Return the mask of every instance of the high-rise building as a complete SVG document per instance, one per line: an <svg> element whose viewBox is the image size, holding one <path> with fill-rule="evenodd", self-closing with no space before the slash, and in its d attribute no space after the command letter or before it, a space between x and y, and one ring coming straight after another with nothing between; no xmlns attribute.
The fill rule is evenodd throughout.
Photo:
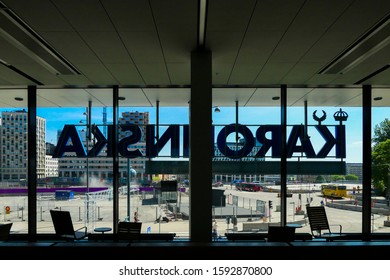
<svg viewBox="0 0 390 280"><path fill-rule="evenodd" d="M347 163L346 166L346 174L350 174L358 176L358 180L361 181L363 177L363 167L362 163Z"/></svg>
<svg viewBox="0 0 390 280"><path fill-rule="evenodd" d="M0 177L2 181L18 181L27 179L27 155L28 151L27 114L27 110L17 110L15 111L6 111L1 113L1 133L0 137L1 141L1 172ZM46 143L45 139L46 135L46 119L37 116L36 121L36 135L37 178L45 178L45 161Z"/></svg>
<svg viewBox="0 0 390 280"><path fill-rule="evenodd" d="M134 111L130 112L122 112L122 117L118 119L118 124L121 125L126 124L130 124L139 125L142 131L142 135L143 135L140 142L145 142L144 135L146 135L146 125L149 124L149 112L145 112ZM126 133L128 132L120 130L119 131L119 139L121 139L127 136Z"/></svg>
<svg viewBox="0 0 390 280"><path fill-rule="evenodd" d="M130 111L132 112L122 112L122 117L118 119L119 126L125 124L130 124L137 125L141 128L142 132L141 140L135 145L128 147L131 149L138 149L144 153L145 153L146 145L145 139L146 131L146 127L149 123L149 112ZM127 159L125 160L129 163L123 164L125 159L120 159L120 172L122 173L124 168L122 167L125 165L126 167L124 174L128 174L127 169L131 167L135 170L138 175L137 178L142 178L145 171L145 157L140 157L138 158L129 160ZM123 138L128 136L126 131L119 129L119 140Z"/></svg>
<svg viewBox="0 0 390 280"><path fill-rule="evenodd" d="M59 159L59 177L85 178L86 172L88 172L89 176L98 180L109 180L113 177L112 170L113 162L111 157L106 157L106 151L104 150L96 157L92 157L88 158L88 166L87 163L87 159L83 158L75 159L74 157L70 158L63 157ZM145 172L145 158L129 159L120 156L119 161L120 178L127 178L130 167L135 170L137 178L142 179ZM142 135L146 135L146 125L149 124L149 112L143 112L134 111L130 112L123 112L121 117L117 120L119 125L130 124L139 125L142 131ZM146 148L144 136L142 136L141 141L134 145L130 145L129 149L138 149L144 152ZM123 137L128 137L129 132L119 128L118 135L120 141ZM80 137L85 146L87 146L85 131L79 131ZM93 140L89 143L89 148L90 150Z"/></svg>

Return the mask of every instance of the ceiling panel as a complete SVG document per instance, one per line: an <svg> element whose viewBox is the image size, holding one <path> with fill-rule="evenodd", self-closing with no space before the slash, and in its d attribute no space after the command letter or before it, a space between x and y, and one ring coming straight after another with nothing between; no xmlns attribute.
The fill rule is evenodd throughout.
<svg viewBox="0 0 390 280"><path fill-rule="evenodd" d="M126 88L122 89L119 89L119 96L125 98L125 100L123 100L119 101L119 106L138 107L153 107L153 103L149 100L143 89L138 88L136 89L131 89Z"/></svg>
<svg viewBox="0 0 390 280"><path fill-rule="evenodd" d="M116 64L106 64L107 69L112 75L116 77L117 80L120 85L142 85L145 83L140 75L139 71L135 66L134 64L118 63L114 63Z"/></svg>
<svg viewBox="0 0 390 280"><path fill-rule="evenodd" d="M235 107L236 105L235 101L238 101L240 107L241 106L245 106L255 91L257 89L253 88L217 88L212 90L212 102L213 106L230 107Z"/></svg>
<svg viewBox="0 0 390 280"><path fill-rule="evenodd" d="M198 19L197 15L198 5L198 1L196 0L176 1L178 0L151 0L150 3L152 14L156 25L156 29L159 33L164 32L171 32L175 33L184 31L189 33L193 36L196 36L197 28L197 23Z"/></svg>
<svg viewBox="0 0 390 280"><path fill-rule="evenodd" d="M121 38L126 47L133 59L136 64L143 63L164 63L164 59L157 32L152 31L150 32L121 32Z"/></svg>
<svg viewBox="0 0 390 280"><path fill-rule="evenodd" d="M96 100L84 89L39 89L37 92L37 107L58 107L62 108L69 107L88 107L88 100L92 99Z"/></svg>
<svg viewBox="0 0 390 280"><path fill-rule="evenodd" d="M116 79L105 65L100 63L95 63L97 64L79 64L78 67L80 70L91 83L92 85L96 85L100 80L99 84L104 86L107 85L115 85L119 83ZM83 86L88 86L84 84Z"/></svg>
<svg viewBox="0 0 390 280"><path fill-rule="evenodd" d="M5 89L0 91L0 108L10 108L14 109L25 108L27 107L27 90L25 89ZM23 100L16 100L18 99L22 98L21 99Z"/></svg>
<svg viewBox="0 0 390 280"><path fill-rule="evenodd" d="M132 1L102 0L103 5L116 29L119 33L122 32L148 32L155 31L155 25L153 21L153 15L149 5L150 1Z"/></svg>
<svg viewBox="0 0 390 280"><path fill-rule="evenodd" d="M358 97L360 97L362 93L360 88L333 88L297 89L293 88L288 90L288 102L287 102L289 106L304 106L304 101L307 101L308 106L318 106L331 107L350 106L352 107L357 106L361 106L361 99L359 103Z"/></svg>
<svg viewBox="0 0 390 280"><path fill-rule="evenodd" d="M255 89L252 89L253 93L248 100L248 102L244 105L247 106L253 106L255 107L260 105L258 104L262 104L262 106L272 106L279 107L280 105L280 93L280 88L259 88Z"/></svg>
<svg viewBox="0 0 390 280"><path fill-rule="evenodd" d="M373 100L372 102L372 106L375 107L388 107L390 103L390 90L387 88L373 88L372 93ZM374 107L373 112L375 109Z"/></svg>
<svg viewBox="0 0 390 280"><path fill-rule="evenodd" d="M65 1L61 0L54 0L52 1L59 11L66 19L70 23L73 29L79 32L91 32L98 31L100 32L111 31L111 32L115 30L111 20L104 7L99 0L85 0L81 1L75 0L69 0Z"/></svg>
<svg viewBox="0 0 390 280"><path fill-rule="evenodd" d="M156 101L159 101L160 106L166 107L167 106L188 106L190 99L190 88L162 88L164 89L156 88L153 89L143 89L143 91L153 106L156 106Z"/></svg>
<svg viewBox="0 0 390 280"><path fill-rule="evenodd" d="M167 66L168 71L171 83L171 84L178 85L190 85L191 77L191 67L190 63L168 63Z"/></svg>
<svg viewBox="0 0 390 280"><path fill-rule="evenodd" d="M187 106L189 92L175 99L170 91L148 91L152 87L185 87L187 91L191 81L191 52L196 49L198 26L198 0L168 0L134 1L112 0L18 0L2 0L7 6L56 51L79 71L79 75L57 75L49 71L30 53L23 52L12 44L6 35L0 36L0 59L32 78L31 81L4 65L0 66L0 86L23 86L37 82L43 83L43 87L105 87L113 85L133 87L142 86L142 90L136 92L132 99L140 106L150 106L154 99L161 98L160 105ZM366 33L371 28L390 13L390 1L375 0L369 1L359 0L299 1L213 0L208 3L206 34L206 46L212 53L212 84L218 88L212 100L228 107L238 99L243 106L273 106L272 96L280 91L272 87L282 84L292 87L310 88L314 86L347 88L385 66L390 62L390 48L386 47L345 74L318 74L323 68ZM353 93L324 91L320 94L298 91L291 93L289 88L288 94L293 106L302 103L305 98L324 106L343 104L360 105ZM390 81L387 68L369 79L363 83L390 87ZM47 102L77 106L77 101L84 105L89 95L67 101L68 95ZM103 94L95 97L96 103L102 106L112 99ZM2 15L7 15L8 10L1 10Z"/></svg>
<svg viewBox="0 0 390 280"><path fill-rule="evenodd" d="M179 62L182 63L190 63L191 51L196 49L196 34L190 32L186 32L180 31L182 32L159 32L159 36L165 60L168 63L172 62L175 63Z"/></svg>
<svg viewBox="0 0 390 280"><path fill-rule="evenodd" d="M7 66L0 64L0 86L15 85L25 84L27 85L32 84L32 82L26 78L20 75L9 68Z"/></svg>
<svg viewBox="0 0 390 280"><path fill-rule="evenodd" d="M263 31L278 32L282 31L284 32L288 29L291 24L304 3L308 1L301 0L291 1L275 0L277 1L257 1L257 3L253 14L250 20L250 24L247 31Z"/></svg>
<svg viewBox="0 0 390 280"><path fill-rule="evenodd" d="M59 32L72 31L73 29L69 21L62 14L58 9L55 1L47 0L21 0L15 1L3 0L2 2L9 8L13 11L35 30L40 33L43 32Z"/></svg>
<svg viewBox="0 0 390 280"><path fill-rule="evenodd" d="M85 42L89 47L94 54L98 57L101 62L106 63L132 63L128 53L121 39L116 32L84 32L80 34Z"/></svg>

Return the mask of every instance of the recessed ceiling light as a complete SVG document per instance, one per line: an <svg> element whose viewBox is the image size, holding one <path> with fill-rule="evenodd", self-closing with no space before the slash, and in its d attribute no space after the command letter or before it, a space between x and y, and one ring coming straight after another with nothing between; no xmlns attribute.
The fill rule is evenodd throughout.
<svg viewBox="0 0 390 280"><path fill-rule="evenodd" d="M279 96L276 96L272 97L272 100L279 100L281 98Z"/></svg>
<svg viewBox="0 0 390 280"><path fill-rule="evenodd" d="M381 97L375 97L374 100L377 101L384 99Z"/></svg>
<svg viewBox="0 0 390 280"><path fill-rule="evenodd" d="M15 97L14 99L17 101L22 101L25 100L21 97Z"/></svg>

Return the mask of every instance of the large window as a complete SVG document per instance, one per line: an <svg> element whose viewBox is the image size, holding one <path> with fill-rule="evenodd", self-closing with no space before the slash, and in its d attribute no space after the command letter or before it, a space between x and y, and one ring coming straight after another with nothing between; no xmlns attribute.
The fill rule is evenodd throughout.
<svg viewBox="0 0 390 280"><path fill-rule="evenodd" d="M140 90L122 89L118 92L120 97L118 118L119 134L119 155L120 169L119 216L120 220L135 221L142 222L141 232L152 233L176 233L176 238L189 238L189 187L188 164L189 148L188 137L189 111L188 106L164 106L164 101L159 101L160 91L156 89L143 89L149 101L142 95ZM172 89L171 93L183 94L183 90L176 90ZM188 90L184 90L184 95L188 95ZM160 99L164 100L162 95Z"/></svg>
<svg viewBox="0 0 390 280"><path fill-rule="evenodd" d="M390 91L386 89L375 88L372 92L372 165L371 219L371 232L375 233L390 232L390 210L389 206L390 196L390 124L389 107L383 106L383 101L390 99Z"/></svg>
<svg viewBox="0 0 390 280"><path fill-rule="evenodd" d="M234 232L267 232L269 223L280 223L280 205L278 201L278 189L280 185L280 157L278 153L280 146L279 136L280 128L280 89L249 89L214 89L213 94L213 106L212 117L214 134L213 181L213 207L212 220L214 233L216 242L227 233ZM222 96L231 98L229 102L218 102Z"/></svg>
<svg viewBox="0 0 390 280"><path fill-rule="evenodd" d="M332 232L339 232L341 224L343 232L361 232L362 224L361 198L362 182L362 109L361 88L351 89L287 89L288 103L287 120L287 214L287 223L296 224L297 232L310 232L310 228L306 220L306 205L315 206L323 205L326 209L329 223L338 227L331 227ZM305 95L304 99L297 98Z"/></svg>
<svg viewBox="0 0 390 280"><path fill-rule="evenodd" d="M76 229L86 225L89 232L93 232L94 228L104 226L112 227L113 207L112 156L108 156L109 142L105 140L110 138L108 134L109 128L112 123L112 89L96 89L88 91L81 89L39 89L37 100L37 115L44 121L45 125L43 132L43 142L38 151L44 155L44 175L39 181L37 192L37 207L38 233L54 232L49 210L54 209L69 211Z"/></svg>
<svg viewBox="0 0 390 280"><path fill-rule="evenodd" d="M1 223L13 223L12 230L16 232L27 233L28 202L27 198L28 188L28 180L27 176L28 172L28 123L27 100L27 92L24 88L20 90L7 90L1 92L0 113L1 120L0 126L0 214ZM37 124L40 128L37 132L37 149L42 145L42 138L44 131L44 122L41 118L37 118ZM42 168L42 161L43 159L41 154L37 154L38 162L38 168Z"/></svg>
<svg viewBox="0 0 390 280"><path fill-rule="evenodd" d="M286 131L286 171L281 170L283 115L280 88L213 89L212 117L213 134L212 183L212 227L217 230L217 236L223 237L226 232L245 231L267 231L269 224L280 224L285 217L287 224L293 224L298 232L311 233L306 216L306 205L324 205L330 224L341 224L343 233L362 233L363 189L368 188L371 194L371 232L389 232L389 163L387 159L388 124L388 108L380 101L388 98L388 90L373 88L372 113L372 185L363 185L363 132L362 88L356 87L339 89L311 88L287 88ZM189 163L190 149L189 124L188 89L170 89L169 93L160 89L120 89L117 115L118 139L113 139L113 89L43 89L37 91L36 143L37 210L37 233L54 233L49 209L70 210L75 227L87 226L90 233L97 227L114 227L112 219L143 222L142 232L161 233L176 233L177 237L190 238L190 188ZM27 89L2 91L0 151L1 161L0 210L2 221L14 223L12 230L18 233L27 233L28 206L28 122ZM114 144L118 153L118 193L114 191ZM177 95L177 102L164 103L164 94ZM282 197L284 179L286 183L286 204L284 210ZM114 199L118 199L119 212L115 214Z"/></svg>

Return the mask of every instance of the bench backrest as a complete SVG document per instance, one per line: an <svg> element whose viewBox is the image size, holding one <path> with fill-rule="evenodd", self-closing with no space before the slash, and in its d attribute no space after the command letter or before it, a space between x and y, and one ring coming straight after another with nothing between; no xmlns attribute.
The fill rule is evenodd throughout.
<svg viewBox="0 0 390 280"><path fill-rule="evenodd" d="M9 236L11 227L12 227L13 223L9 223L5 224L0 224L0 241L8 241Z"/></svg>
<svg viewBox="0 0 390 280"><path fill-rule="evenodd" d="M50 210L50 212L52 219L55 231L57 235L62 237L66 237L68 236L70 238L75 237L75 233L71 217L70 212L68 211Z"/></svg>
<svg viewBox="0 0 390 280"><path fill-rule="evenodd" d="M123 240L135 240L140 238L141 229L142 227L142 223L140 222L119 222L118 225L118 239Z"/></svg>
<svg viewBox="0 0 390 280"><path fill-rule="evenodd" d="M269 226L268 231L268 238L267 240L271 242L290 242L294 241L295 237L295 229L294 227L286 226Z"/></svg>
<svg viewBox="0 0 390 280"><path fill-rule="evenodd" d="M307 206L306 208L312 235L316 235L315 234L314 232L318 232L320 236L322 232L322 230L327 230L330 234L330 229L326 213L325 208L324 206Z"/></svg>

